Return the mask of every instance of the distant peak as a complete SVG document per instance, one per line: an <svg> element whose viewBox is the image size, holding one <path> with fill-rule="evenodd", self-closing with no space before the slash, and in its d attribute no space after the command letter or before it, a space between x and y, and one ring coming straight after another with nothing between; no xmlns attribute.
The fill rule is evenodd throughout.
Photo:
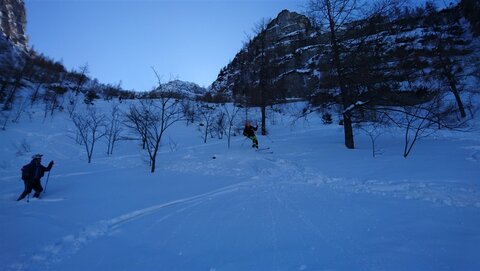
<svg viewBox="0 0 480 271"><path fill-rule="evenodd" d="M285 9L281 11L277 16L277 18L288 17L286 18L290 17L293 17L302 16L302 15L296 12L288 10L289 9Z"/></svg>
<svg viewBox="0 0 480 271"><path fill-rule="evenodd" d="M282 22L294 21L301 22L305 23L306 20L308 20L305 16L300 14L296 12L289 11L288 9L285 9L281 11L273 21Z"/></svg>

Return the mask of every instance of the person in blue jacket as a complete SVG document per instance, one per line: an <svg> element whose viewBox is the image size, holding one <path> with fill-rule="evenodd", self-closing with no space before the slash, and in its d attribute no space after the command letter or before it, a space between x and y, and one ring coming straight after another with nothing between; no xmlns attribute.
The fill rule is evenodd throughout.
<svg viewBox="0 0 480 271"><path fill-rule="evenodd" d="M19 201L26 197L32 190L32 189L36 191L32 197L39 198L40 194L43 190L40 180L44 175L44 173L49 171L52 169L54 162L51 160L47 167L43 166L41 163L42 154L34 154L30 163L22 167L22 179L24 182L25 188L23 192L16 201Z"/></svg>

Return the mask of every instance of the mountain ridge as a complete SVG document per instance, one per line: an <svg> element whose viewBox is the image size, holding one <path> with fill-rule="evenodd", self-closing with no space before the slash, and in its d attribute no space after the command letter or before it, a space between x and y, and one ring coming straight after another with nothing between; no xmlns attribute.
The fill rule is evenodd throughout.
<svg viewBox="0 0 480 271"><path fill-rule="evenodd" d="M378 86L385 85L384 79L389 85L381 95L377 90L366 96L385 95L383 103L396 104L411 103L416 94L393 101L385 101L393 96L388 91L410 91L415 92L428 86L435 75L433 71L439 72L439 67L434 67L439 50L443 50L434 37L439 37L445 43L455 40L442 52L453 58L471 61L478 49L474 44L477 39L469 34L475 31L473 22L461 23L467 18L465 14L475 12L464 9L469 0L463 0L456 5L440 10L428 4L423 7L406 7L390 17L381 14L350 22L340 31L341 41L342 66L351 78L347 78L349 87L353 88L364 87L358 83L369 79ZM263 29L247 42L230 63L221 69L217 78L211 85L212 91L229 96L235 101L244 103L247 99L250 104L273 103L290 98L316 99L320 96L330 96L338 102L332 59L331 45L328 32L322 32L314 26L306 16L288 10L284 10ZM414 79L392 75L397 69L404 69L406 65L418 66ZM407 88L409 80L418 81L416 85ZM408 60L402 59L401 54L407 54ZM417 102L423 102L423 97Z"/></svg>
<svg viewBox="0 0 480 271"><path fill-rule="evenodd" d="M308 91L310 87L316 83L316 72L309 67L309 63L316 53L314 49L317 45L315 30L307 17L296 12L292 12L288 10L283 10L272 20L264 27L265 35L260 38L262 32L259 33L249 41L245 45L230 63L221 70L216 80L212 83L211 88L214 92L226 93L232 96L236 96L243 92L248 92L252 90L242 89L241 85L247 81L258 80L257 74L259 73L258 53L261 49L262 38L268 44L266 50L267 57L271 59L278 59L277 63L269 63L269 67L275 75L275 80L280 87L281 84L281 91L283 96L304 96ZM308 80L304 75L309 74ZM251 55L252 52L257 55Z"/></svg>

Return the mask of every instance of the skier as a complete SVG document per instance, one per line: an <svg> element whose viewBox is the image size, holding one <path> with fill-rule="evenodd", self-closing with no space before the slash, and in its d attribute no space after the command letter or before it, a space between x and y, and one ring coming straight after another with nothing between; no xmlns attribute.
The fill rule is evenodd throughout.
<svg viewBox="0 0 480 271"><path fill-rule="evenodd" d="M247 121L245 125L245 127L243 133L244 136L252 140L252 148L256 148L257 149L259 148L258 141L256 137L255 132L258 128L258 125L254 127L252 126L251 125L249 121Z"/></svg>
<svg viewBox="0 0 480 271"><path fill-rule="evenodd" d="M35 190L34 198L39 198L40 194L43 190L40 180L44 175L45 171L50 171L53 166L54 162L51 160L47 167L43 166L41 163L42 154L36 154L32 156L32 161L28 164L22 167L22 179L24 182L25 188L23 192L16 201L19 201L26 197L32 190Z"/></svg>

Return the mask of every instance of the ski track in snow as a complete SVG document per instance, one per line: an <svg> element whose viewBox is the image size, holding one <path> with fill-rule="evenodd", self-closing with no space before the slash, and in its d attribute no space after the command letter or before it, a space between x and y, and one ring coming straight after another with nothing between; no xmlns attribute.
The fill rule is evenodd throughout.
<svg viewBox="0 0 480 271"><path fill-rule="evenodd" d="M278 262L278 257L277 257L279 249L278 246L278 240L277 227L278 223L275 214L272 200L270 200L268 205L270 219L271 221L271 228L270 232L271 234L271 238L270 236L272 246L274 251L272 262L273 269L277 270L279 269ZM276 193L269 193L270 196L275 196L278 201L280 201L277 196Z"/></svg>
<svg viewBox="0 0 480 271"><path fill-rule="evenodd" d="M20 271L34 269L47 269L52 265L56 264L78 252L79 250L100 237L110 234L123 225L130 222L135 221L143 217L157 213L169 207L178 206L185 206L179 210L174 211L163 216L159 221L163 221L169 218L172 214L186 211L198 205L214 198L222 196L250 187L253 182L247 181L217 189L206 193L161 204L130 212L110 219L102 220L92 225L84 227L79 233L68 235L53 243L42 247L36 252L27 254L33 256L14 264L10 265L10 269Z"/></svg>
<svg viewBox="0 0 480 271"><path fill-rule="evenodd" d="M278 267L279 262L278 234L277 229L278 217L274 207L281 206L283 210L294 215L309 230L333 246L335 245L303 212L286 194L280 195L278 188L282 185L306 185L323 186L352 193L368 193L410 200L421 200L456 207L471 207L480 208L480 192L463 184L453 183L439 183L407 180L403 181L362 180L328 177L315 169L305 167L293 161L275 156L259 154L250 160L236 162L239 166L227 167L218 161L229 163L238 157L222 157L216 160L208 160L196 159L193 154L189 154L172 164L162 166L169 170L183 172L194 172L209 175L233 176L247 179L247 181L228 186L195 196L184 198L137 210L109 219L102 220L89 226L84 227L80 232L67 235L53 243L42 247L30 257L24 256L26 260L19 263L10 265L10 270L26 270L52 266L73 255L93 241L109 234L126 224L137 220L143 217L155 214L173 206L181 207L163 215L157 222L161 222L176 214L187 211L211 199L248 189L264 189L270 197L268 204L268 213L270 221L271 233L270 239L273 250L272 267ZM480 146L471 146L475 151L471 159L476 162L480 161ZM78 172L57 176L62 177L90 174L95 172ZM251 171L241 170L251 165ZM306 240L299 240L305 244Z"/></svg>
<svg viewBox="0 0 480 271"><path fill-rule="evenodd" d="M472 153L472 160L476 162L480 162L480 151L476 151L473 155Z"/></svg>
<svg viewBox="0 0 480 271"><path fill-rule="evenodd" d="M245 161L241 161L231 167L227 167L223 164L209 161L204 162L199 159L185 159L172 165L167 167L170 170L184 172L201 172L204 174L215 176L220 174L226 176L232 176L266 182L281 182L301 184L320 185L324 185L333 189L337 189L353 193L369 193L377 195L387 196L409 200L422 200L442 205L457 207L471 207L480 208L480 192L477 188L456 182L446 182L442 183L419 180L390 181L380 180L361 180L331 177L325 176L322 173L315 169L305 167L293 161L269 155L260 155L252 163L253 172L245 172ZM480 161L480 151L476 151L472 156L476 162ZM236 158L223 157L221 159L234 159ZM474 146L473 149L480 149L480 146Z"/></svg>
<svg viewBox="0 0 480 271"><path fill-rule="evenodd" d="M469 158L466 159L475 162L480 162L480 146L469 146L471 147L467 147L467 149L471 149L474 150L474 151Z"/></svg>
<svg viewBox="0 0 480 271"><path fill-rule="evenodd" d="M338 178L330 178L327 180L315 181L312 183L322 184L324 183L333 188L349 191L355 193L368 193L385 196L392 196L396 198L401 198L409 200L422 200L454 207L471 207L480 208L480 191L460 184L450 183L441 184L418 181L409 181L395 182L375 180L367 180L363 181L357 180L349 180Z"/></svg>
<svg viewBox="0 0 480 271"><path fill-rule="evenodd" d="M268 208L268 212L270 219L271 235L269 238L273 248L272 263L274 267L278 267L280 261L279 256L277 225L278 221L277 213L275 207L286 204L284 199L280 198L276 188L279 185L305 179L303 172L305 169L297 165L284 159L259 158L272 164L273 168L254 166L254 175L249 175L251 180L228 186L198 195L177 200L129 212L111 219L106 219L85 227L80 232L67 235L51 244L40 247L40 249L33 253L28 253L29 257L25 256L27 259L15 264L10 265L10 269L20 271L44 267L47 269L51 266L61 262L62 260L72 256L85 246L94 241L115 231L123 225L137 220L143 217L155 214L166 209L166 208L176 206L181 208L165 214L157 222L161 222L174 215L188 210L212 199L218 197L248 189L257 189L264 192L269 197ZM289 208L291 212L302 218L298 208ZM313 223L303 222L309 227L314 227ZM215 167L212 167L210 172L206 172L214 175ZM320 230L316 229L315 231L317 235L321 235ZM274 168L283 168L282 172ZM182 172L185 168L181 167ZM198 165L200 169L203 166Z"/></svg>
<svg viewBox="0 0 480 271"><path fill-rule="evenodd" d="M282 170L277 170L279 177L286 181L291 180L296 180L316 185L325 185L329 187L355 193L370 193L385 196L392 196L396 198L401 198L409 200L422 200L454 207L473 207L480 208L480 192L478 189L454 182L446 183L407 180L403 181L362 180L354 180L342 178L334 178L324 176L316 170L303 167L283 159L275 159L271 160L281 169L288 169L287 177L282 175ZM478 152L479 157L480 159L480 152Z"/></svg>
<svg viewBox="0 0 480 271"><path fill-rule="evenodd" d="M220 174L244 178L250 178L254 180L266 182L276 182L299 183L315 185L324 185L334 189L338 189L353 193L367 193L411 200L422 200L448 206L459 207L473 207L480 208L480 192L477 188L468 186L454 181L441 183L418 180L391 181L379 180L359 180L324 176L322 173L315 169L305 167L290 160L279 158L269 155L261 155L259 160L264 160L263 164L252 163L253 172L245 172L241 169L245 167L243 160L239 163L238 168L228 168L221 164L206 162L199 162L199 160L192 162L176 163L168 169L172 170L197 172L202 170L204 174L212 175L216 175ZM480 150L473 155L476 162L480 161ZM475 147L474 149L480 149L480 145Z"/></svg>

